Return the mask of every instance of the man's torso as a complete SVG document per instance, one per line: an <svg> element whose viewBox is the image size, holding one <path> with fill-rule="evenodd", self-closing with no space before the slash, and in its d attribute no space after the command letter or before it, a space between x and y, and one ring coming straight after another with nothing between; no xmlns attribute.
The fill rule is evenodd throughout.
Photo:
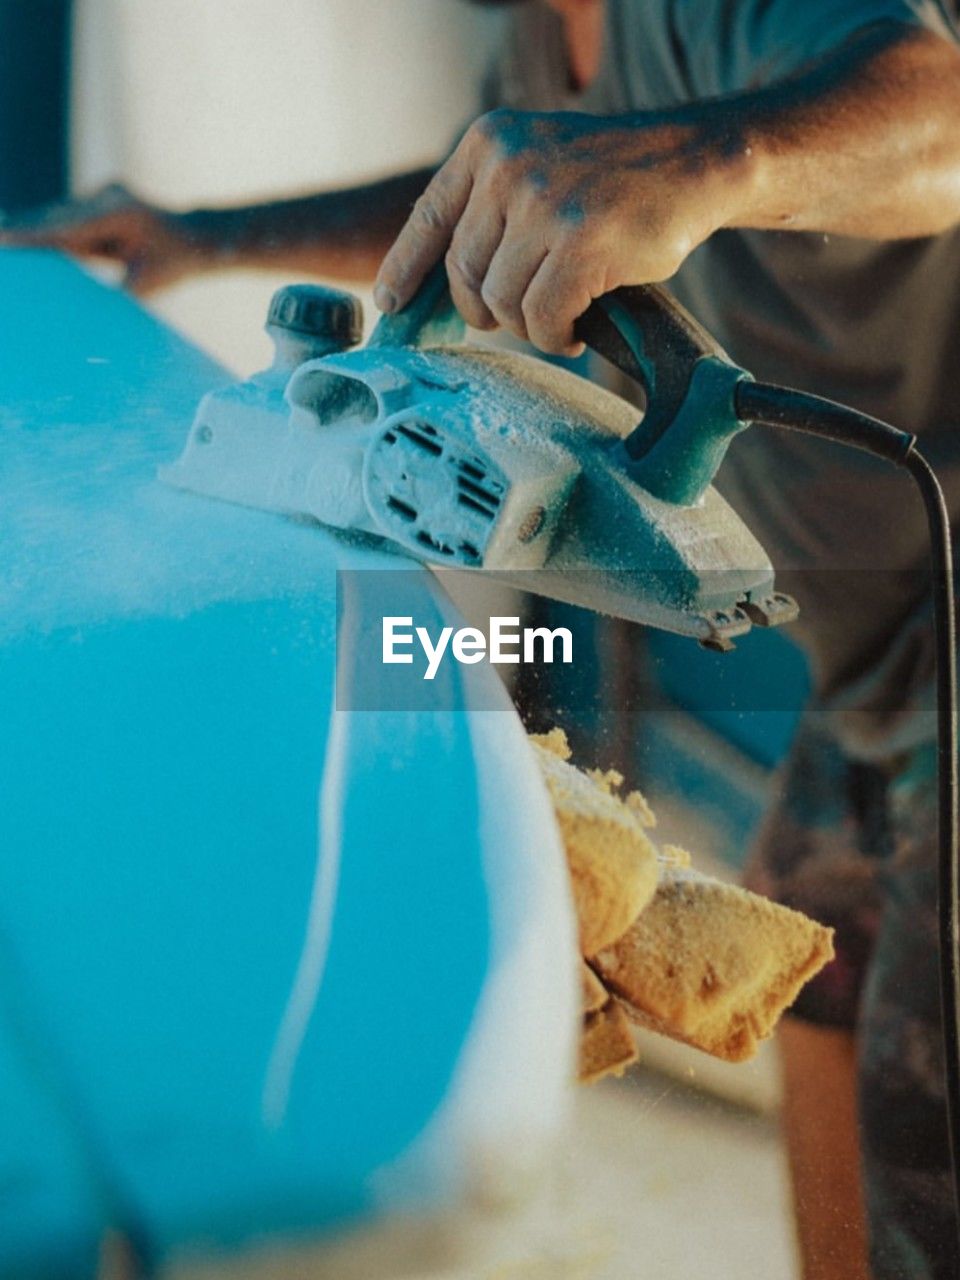
<svg viewBox="0 0 960 1280"><path fill-rule="evenodd" d="M876 242L813 233L729 230L719 232L693 253L669 286L739 362L761 379L805 387L918 432L946 487L952 512L960 516L960 412L956 373L960 351L960 231L923 239ZM857 709L871 702L879 709L859 717L862 738L889 736L908 687L924 688L933 665L925 626L927 534L924 513L906 477L874 459L819 441L755 428L738 438L718 480L721 489L767 547L785 584L801 598L803 622L798 629L813 658L823 696ZM783 0L731 4L716 0L607 0L605 46L598 76L582 94L571 92L561 21L541 2L521 5L495 76L493 92L499 104L535 110L575 109L603 115L662 110L728 93L758 89L824 56L870 21L906 21L951 34L945 15L928 0L825 1L801 7ZM929 716L906 728L907 738L929 732Z"/></svg>

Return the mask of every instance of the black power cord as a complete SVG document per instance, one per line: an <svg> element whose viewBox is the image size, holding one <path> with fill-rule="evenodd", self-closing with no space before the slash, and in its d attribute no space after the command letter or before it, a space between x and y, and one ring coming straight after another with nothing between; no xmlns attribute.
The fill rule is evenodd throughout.
<svg viewBox="0 0 960 1280"><path fill-rule="evenodd" d="M933 469L916 448L916 437L860 412L812 394L744 379L736 388L736 413L741 420L804 432L860 449L899 465L912 475L923 499L929 525L933 587L936 660L938 792L938 865L937 896L940 984L948 1129L959 1249L960 1245L960 1018L960 856L958 849L959 800L956 623L950 519L944 495Z"/></svg>

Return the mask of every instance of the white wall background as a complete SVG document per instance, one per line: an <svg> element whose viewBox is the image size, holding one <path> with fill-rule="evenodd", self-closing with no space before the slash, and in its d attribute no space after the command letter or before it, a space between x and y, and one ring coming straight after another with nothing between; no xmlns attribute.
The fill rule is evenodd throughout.
<svg viewBox="0 0 960 1280"><path fill-rule="evenodd" d="M107 181L121 180L149 199L179 207L239 203L351 183L438 160L458 130L476 111L479 82L503 18L458 0L79 0L77 19L73 164L74 190L87 193ZM242 272L181 284L157 297L153 304L160 313L236 369L247 371L264 364L269 350L260 328L270 294L285 278L271 274Z"/></svg>

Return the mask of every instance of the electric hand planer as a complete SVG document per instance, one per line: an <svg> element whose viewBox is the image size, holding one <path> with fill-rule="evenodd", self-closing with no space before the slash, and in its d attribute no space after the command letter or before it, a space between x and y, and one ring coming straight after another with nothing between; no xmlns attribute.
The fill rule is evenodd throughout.
<svg viewBox="0 0 960 1280"><path fill-rule="evenodd" d="M797 616L795 601L776 590L768 555L711 484L732 437L746 425L735 412L735 390L748 376L664 290L654 285L619 289L595 302L578 324L578 335L642 387L647 405L641 421L630 403L543 359L463 343L464 330L440 266L403 312L381 318L366 346L360 347L361 305L351 295L311 285L281 289L272 300L266 327L277 348L273 366L247 381L210 394L201 402L181 458L160 474L169 484L201 494L384 539L407 554L430 564L489 571L528 591L694 637L707 647L726 649L753 625L778 625Z"/></svg>
<svg viewBox="0 0 960 1280"><path fill-rule="evenodd" d="M349 296L300 287L276 295L268 324L278 348L270 371L202 401L181 459L164 474L171 483L205 494L377 536L423 562L489 570L526 590L695 637L705 646L725 650L753 624L774 626L797 617L796 602L776 589L768 555L711 484L733 436L751 422L806 434L869 453L910 473L924 503L930 532L936 651L938 790L938 929L946 1091L958 1234L960 1221L960 830L955 595L949 511L939 481L911 433L809 392L753 381L665 291L656 286L623 287L595 301L577 324L578 336L642 387L646 408L640 423L629 403L537 358L465 346L444 273L437 268L405 311L381 319L366 347L358 349L360 310Z"/></svg>

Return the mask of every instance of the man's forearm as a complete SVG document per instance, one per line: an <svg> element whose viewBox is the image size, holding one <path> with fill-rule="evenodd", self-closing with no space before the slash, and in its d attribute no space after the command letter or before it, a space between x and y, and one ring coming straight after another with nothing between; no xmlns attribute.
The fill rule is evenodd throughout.
<svg viewBox="0 0 960 1280"><path fill-rule="evenodd" d="M697 107L706 128L718 128L718 155L726 145L740 166L739 196L725 225L765 229L811 230L874 239L927 236L938 233L960 222L960 48L933 34L879 26L807 72L764 90Z"/></svg>
<svg viewBox="0 0 960 1280"><path fill-rule="evenodd" d="M190 231L200 242L207 241L218 260L231 265L301 270L309 274L349 281L372 280L383 256L435 171L424 168L363 186L248 207L228 209L200 209L181 215Z"/></svg>

